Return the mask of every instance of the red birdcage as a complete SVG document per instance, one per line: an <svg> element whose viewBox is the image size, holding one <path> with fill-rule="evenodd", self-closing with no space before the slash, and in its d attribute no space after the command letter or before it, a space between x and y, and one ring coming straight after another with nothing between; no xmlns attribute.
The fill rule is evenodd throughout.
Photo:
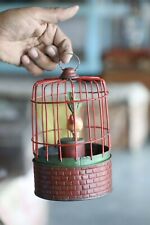
<svg viewBox="0 0 150 225"><path fill-rule="evenodd" d="M105 81L99 77L93 77L85 76L79 77L73 68L65 68L59 78L54 78L37 81L33 86L32 103L32 137L34 160L33 158L35 181L35 194L42 198L52 200L80 200L93 198L102 196L111 191L111 164L110 141L109 124L107 98L108 92L106 86Z"/></svg>

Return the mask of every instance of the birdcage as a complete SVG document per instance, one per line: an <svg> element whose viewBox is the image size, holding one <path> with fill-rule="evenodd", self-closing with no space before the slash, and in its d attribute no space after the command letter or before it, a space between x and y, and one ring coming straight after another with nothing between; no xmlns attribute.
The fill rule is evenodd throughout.
<svg viewBox="0 0 150 225"><path fill-rule="evenodd" d="M110 134L107 99L108 91L104 80L99 77L82 76L80 77L76 72L76 68L64 68L60 77L41 80L36 82L33 87L32 102L32 140L34 159L33 158L35 183L35 194L39 197L50 200L58 200L62 201L90 199L102 196L110 192L112 187L111 172Z"/></svg>

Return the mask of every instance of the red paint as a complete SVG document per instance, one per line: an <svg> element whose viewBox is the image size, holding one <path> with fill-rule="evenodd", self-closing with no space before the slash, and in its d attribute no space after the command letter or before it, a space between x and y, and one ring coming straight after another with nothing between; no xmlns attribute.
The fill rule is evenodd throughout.
<svg viewBox="0 0 150 225"><path fill-rule="evenodd" d="M99 77L87 76L80 77L76 74L75 70L71 68L63 69L63 72L59 78L51 78L38 81L33 85L32 98L32 147L35 158L34 160L35 172L35 193L42 198L57 200L77 200L98 197L103 195L111 191L111 161L101 163L97 165L81 167L82 168L60 168L48 166L51 159L50 150L55 150L59 160L63 162L63 158L74 158L74 160L84 157L90 157L92 163L94 156L101 153L104 155L107 150L110 151L111 146L109 120L108 106L107 99L108 91L104 80ZM44 156L46 161L40 165L36 162L40 155L40 150L41 148L45 149ZM61 109L65 110L63 112L64 118L60 118ZM80 105L81 108L78 112L76 106ZM66 124L61 128L63 119ZM64 138L67 138L68 141L64 143ZM50 139L50 134L52 134L53 139ZM40 107L40 117L38 110ZM49 116L50 114L54 121ZM71 98L67 99L69 95ZM70 109L70 105L73 107Z"/></svg>
<svg viewBox="0 0 150 225"><path fill-rule="evenodd" d="M100 197L109 192L111 192L112 188L111 165L111 160L106 161L100 164L94 165L87 168L86 167L76 168L67 168L57 167L53 168L49 166L45 167L39 164L34 161L35 184L35 194L40 197L45 199L54 200L63 200L61 201L70 200L80 200L98 197ZM87 175L79 175L82 170ZM91 177L92 173L97 178ZM105 173L102 172L105 171ZM56 173L54 173L57 172L57 176Z"/></svg>

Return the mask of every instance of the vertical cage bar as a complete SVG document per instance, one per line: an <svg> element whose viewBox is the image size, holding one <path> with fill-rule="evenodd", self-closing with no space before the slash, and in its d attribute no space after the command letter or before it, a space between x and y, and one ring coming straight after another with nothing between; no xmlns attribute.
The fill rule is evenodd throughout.
<svg viewBox="0 0 150 225"><path fill-rule="evenodd" d="M79 81L79 99L82 105L82 96L83 98L82 93L83 95L82 85L80 84L82 84L80 80ZM85 135L84 130L84 119L83 122L83 137Z"/></svg>
<svg viewBox="0 0 150 225"><path fill-rule="evenodd" d="M84 82L85 86L86 98L87 111L88 125L89 134L90 148L90 155L92 161L93 154L92 143L91 132L91 128L90 113L89 104L88 95L87 82Z"/></svg>
<svg viewBox="0 0 150 225"><path fill-rule="evenodd" d="M92 108L91 112L94 112L92 113L93 115L93 119L94 133L94 142L96 139L96 124L95 117L96 117L95 113L94 100L93 86L93 82L90 82L91 86L91 90L92 96L91 94L92 100Z"/></svg>
<svg viewBox="0 0 150 225"><path fill-rule="evenodd" d="M108 143L109 150L110 148L111 150L111 146L110 131L110 123L109 119L108 106L108 96L107 98L108 94L108 93L105 81L103 79L102 83L104 87L105 93L105 104L106 114L107 128Z"/></svg>
<svg viewBox="0 0 150 225"><path fill-rule="evenodd" d="M101 94L102 94L99 88L99 86L101 83L101 81L99 81L99 84L96 80L95 82L97 89L98 96L99 102L99 107L100 117L101 131L101 136L102 150L102 154L104 154L104 146L103 139L104 133L103 128L104 130L103 125L103 121L102 110L101 97L102 97Z"/></svg>
<svg viewBox="0 0 150 225"><path fill-rule="evenodd" d="M33 101L35 101L35 85L33 87L32 96L32 150L34 155L35 151L35 131L34 133L35 125L35 120L34 122L35 117L34 119L35 113L35 103Z"/></svg>
<svg viewBox="0 0 150 225"><path fill-rule="evenodd" d="M35 134L36 138L36 148L35 146L36 150L36 158L38 158L38 121L37 108L37 85L35 88L35 130L36 136Z"/></svg>
<svg viewBox="0 0 150 225"><path fill-rule="evenodd" d="M45 127L46 125L45 129L47 130L45 130L46 136L46 159L48 162L48 135L47 122L47 110L46 97L46 89L47 85L45 85L44 90L44 96L45 110L45 120L46 122Z"/></svg>
<svg viewBox="0 0 150 225"><path fill-rule="evenodd" d="M44 133L44 109L43 111L44 106L43 101L44 101L43 94L43 83L41 86L41 93L42 101L40 105L41 105L41 110L42 124L42 131L43 143L43 147L45 142Z"/></svg>
<svg viewBox="0 0 150 225"><path fill-rule="evenodd" d="M53 130L54 136L54 143L56 146L56 128L55 115L55 107L53 101L54 103L54 96L53 92L54 94L53 89L53 82L51 85L51 91L52 105L53 118L53 122L54 132Z"/></svg>
<svg viewBox="0 0 150 225"><path fill-rule="evenodd" d="M102 108L102 119L103 129L103 133L102 138L103 136L102 141L102 153L104 156L104 152L105 140L106 136L105 135L104 128L105 130L104 119L105 121L104 114L104 105L105 91L103 90L102 81L100 83L101 90L101 94Z"/></svg>
<svg viewBox="0 0 150 225"><path fill-rule="evenodd" d="M65 107L66 115L65 113L66 117L66 122L69 116L68 113L68 107L66 102L68 101L66 94L67 96L67 82L64 83L65 87L64 89L65 103ZM66 127L67 131L67 137L69 137L69 131Z"/></svg>
<svg viewBox="0 0 150 225"><path fill-rule="evenodd" d="M61 148L60 135L59 119L59 102L58 104L59 100L59 94L60 96L59 90L59 86L60 82L58 82L57 85L57 104L56 102L57 106L57 130L58 138L59 152L59 158L62 162L62 152Z"/></svg>
<svg viewBox="0 0 150 225"><path fill-rule="evenodd" d="M73 105L74 117L74 131L75 145L75 158L77 161L78 156L77 149L77 142L76 127L76 115L75 100L74 88L74 84L71 80L70 83L71 81L72 95L72 99L73 97L72 101Z"/></svg>

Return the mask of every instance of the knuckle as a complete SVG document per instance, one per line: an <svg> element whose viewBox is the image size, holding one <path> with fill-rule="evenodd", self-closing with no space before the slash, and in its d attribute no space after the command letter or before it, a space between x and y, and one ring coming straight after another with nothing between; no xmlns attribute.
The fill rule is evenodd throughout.
<svg viewBox="0 0 150 225"><path fill-rule="evenodd" d="M58 27L57 24L53 23L49 23L48 26L49 29L53 30L53 32L56 32Z"/></svg>
<svg viewBox="0 0 150 225"><path fill-rule="evenodd" d="M52 64L48 66L47 69L47 70L52 71L56 69L57 64Z"/></svg>
<svg viewBox="0 0 150 225"><path fill-rule="evenodd" d="M42 75L43 71L35 71L31 73L35 76L39 76Z"/></svg>
<svg viewBox="0 0 150 225"><path fill-rule="evenodd" d="M67 38L68 39L64 39L61 46L63 52L64 51L69 51L67 50L71 51L72 50L72 46L71 41Z"/></svg>
<svg viewBox="0 0 150 225"><path fill-rule="evenodd" d="M71 45L71 39L67 37L66 40L66 41L70 47Z"/></svg>
<svg viewBox="0 0 150 225"><path fill-rule="evenodd" d="M33 13L38 13L39 11L40 9L41 11L41 8L36 6L29 8L31 9Z"/></svg>
<svg viewBox="0 0 150 225"><path fill-rule="evenodd" d="M40 76L43 72L43 70L41 69L36 69L38 68L34 69L36 68L33 69L33 68L29 70L32 74L32 75L36 76Z"/></svg>

